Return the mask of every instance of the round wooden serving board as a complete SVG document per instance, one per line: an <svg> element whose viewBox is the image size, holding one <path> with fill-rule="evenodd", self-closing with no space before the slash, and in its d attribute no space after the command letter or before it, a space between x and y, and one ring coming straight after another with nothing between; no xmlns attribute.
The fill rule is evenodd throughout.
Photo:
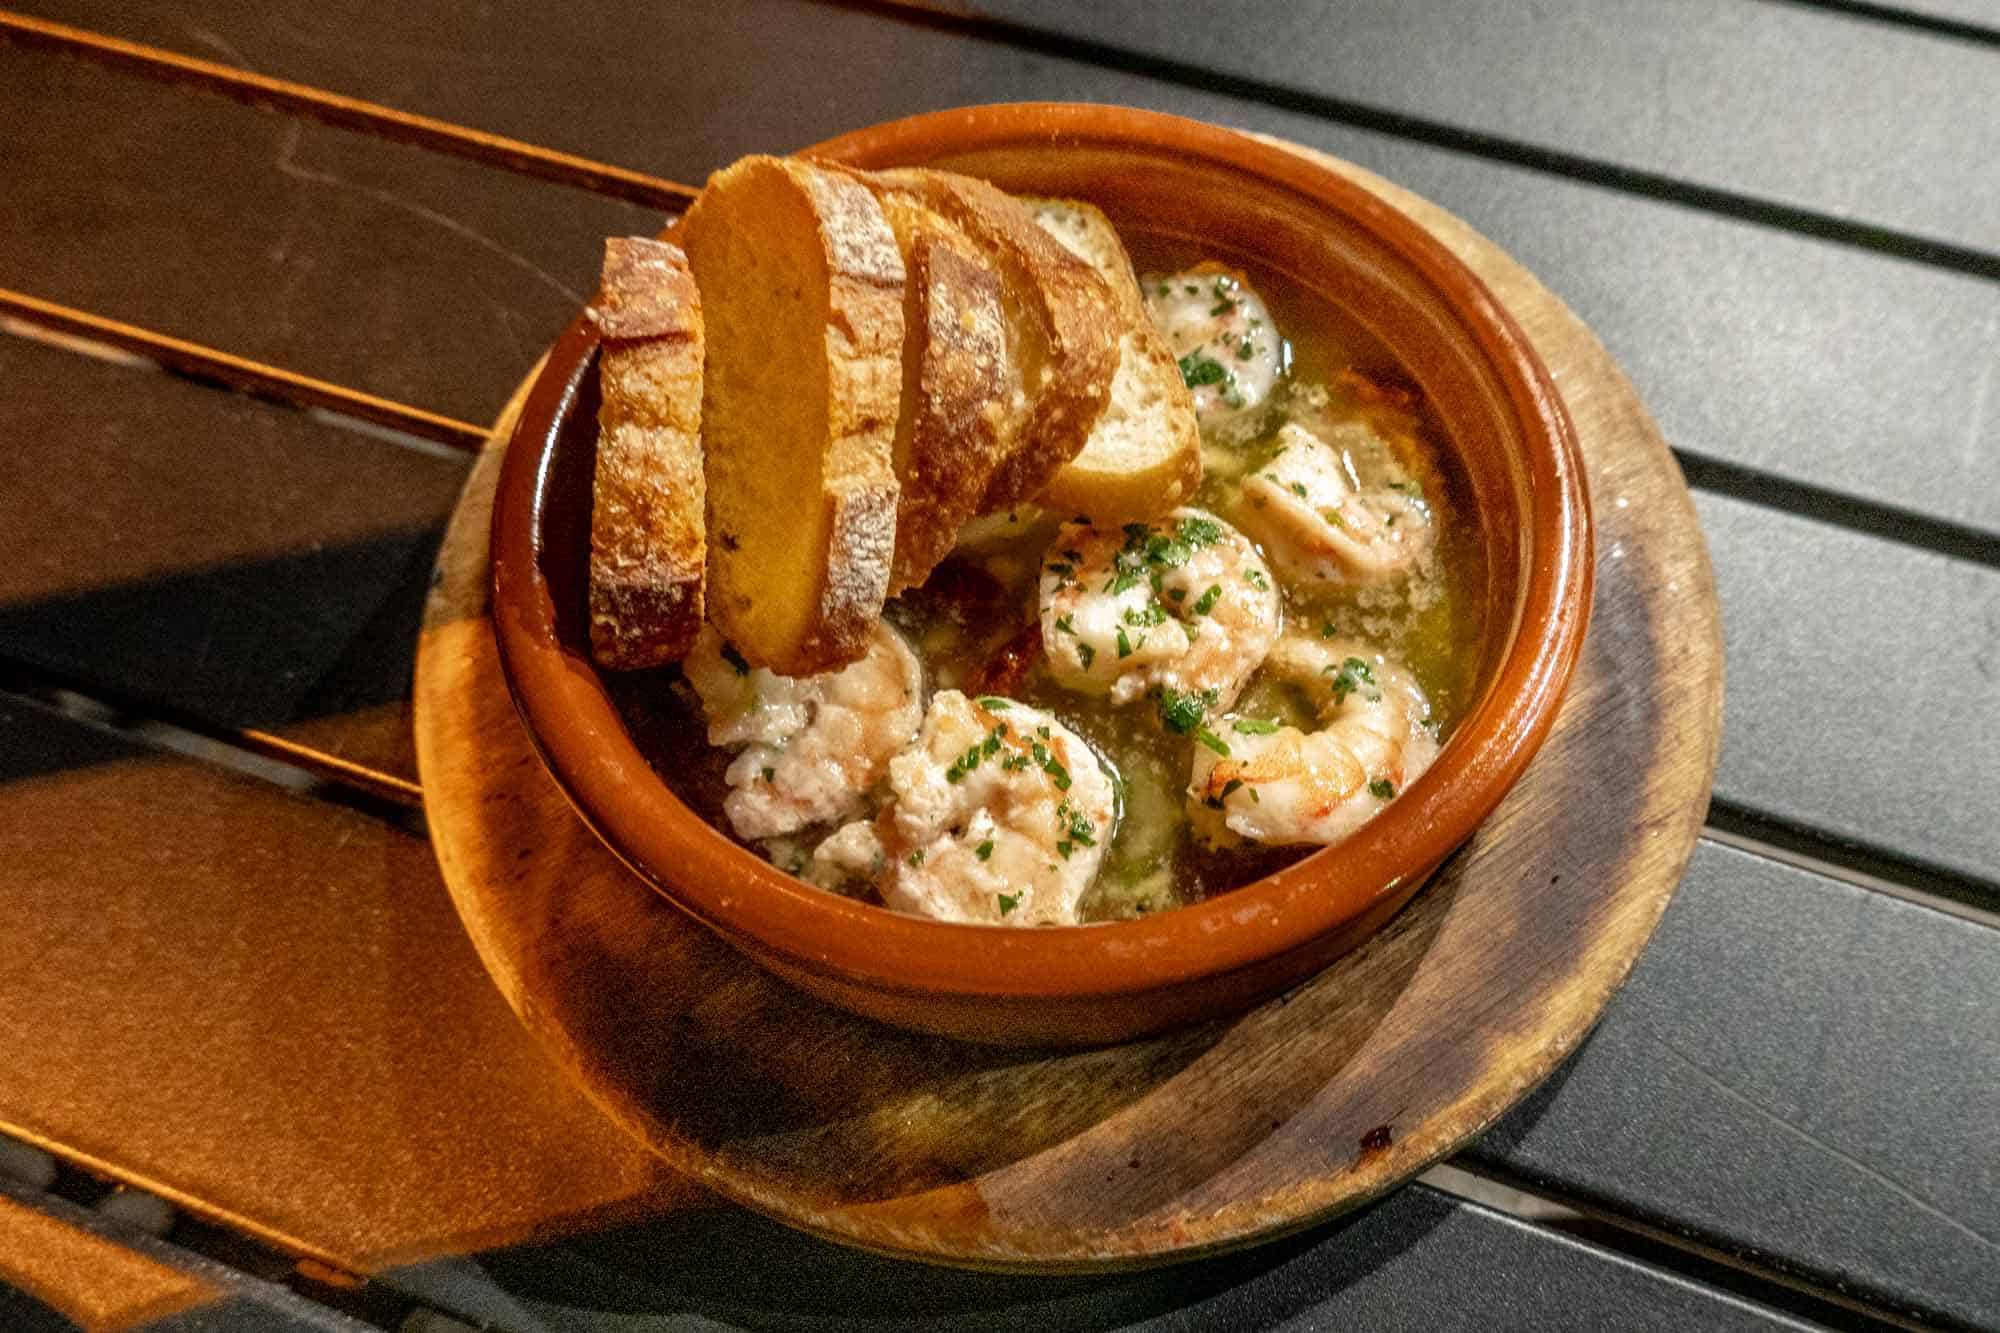
<svg viewBox="0 0 2000 1333"><path fill-rule="evenodd" d="M486 604L488 518L511 408L475 469L444 544L416 664L416 739L432 834L446 881L485 964L521 1018L611 1118L702 1184L798 1227L888 1253L974 1266L1074 1271L1184 1258L1294 1230L1380 1194L1477 1133L1546 1076L1585 1035L1651 935L1701 829L1721 733L1722 648L1713 577L1683 477L1627 381L1586 327L1521 267L1451 215L1353 166L1330 164L1420 220L1482 277L1526 330L1560 386L1584 448L1597 523L1596 610L1582 661L1546 749L1465 848L1372 940L1290 994L1235 1019L1098 1051L1047 1053L961 1044L891 1029L823 1006L761 972L631 876L575 817L533 753L502 679Z"/></svg>

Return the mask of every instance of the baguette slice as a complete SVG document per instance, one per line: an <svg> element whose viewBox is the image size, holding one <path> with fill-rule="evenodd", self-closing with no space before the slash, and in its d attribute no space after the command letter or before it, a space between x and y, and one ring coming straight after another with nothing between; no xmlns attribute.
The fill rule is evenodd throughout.
<svg viewBox="0 0 2000 1333"><path fill-rule="evenodd" d="M1091 204L1069 200L1025 199L1037 223L1074 253L1091 264L1113 290L1125 312L1127 325L1119 340L1119 360L1108 405L1081 452L1052 477L1040 500L1044 505L1113 523L1152 518L1177 506L1197 489L1202 475L1201 444L1193 400L1171 351L1151 321L1123 244L1108 219Z"/></svg>
<svg viewBox="0 0 2000 1333"><path fill-rule="evenodd" d="M678 230L703 298L710 350L702 410L706 450L709 615L716 627L749 662L787 676L810 676L860 658L884 603L892 555L898 490L891 459L901 386L904 268L893 234L871 192L846 175L799 160L754 155L712 176Z"/></svg>
<svg viewBox="0 0 2000 1333"><path fill-rule="evenodd" d="M1082 448L1108 401L1117 362L1116 334L1124 323L1115 297L1096 272L1036 225L1026 206L983 180L928 169L895 169L866 176L875 190L909 193L965 233L1000 280L1010 359L1019 372L1023 397L1002 411L1002 460L974 509L982 514L1032 498Z"/></svg>
<svg viewBox="0 0 2000 1333"><path fill-rule="evenodd" d="M973 516L983 493L1005 458L1003 428L1010 412L1020 412L1024 397L1009 350L1000 278L958 228L909 194L889 190L877 196L902 251L906 272L902 398L893 451L899 494L889 594L919 584L953 548L959 528Z"/></svg>
<svg viewBox="0 0 2000 1333"><path fill-rule="evenodd" d="M608 239L601 287L588 313L604 340L599 358L600 430L595 464L588 594L590 643L594 660L609 669L637 669L680 659L688 651L703 622L704 500L701 429L704 329L699 295L681 249L660 241L633 237Z"/></svg>

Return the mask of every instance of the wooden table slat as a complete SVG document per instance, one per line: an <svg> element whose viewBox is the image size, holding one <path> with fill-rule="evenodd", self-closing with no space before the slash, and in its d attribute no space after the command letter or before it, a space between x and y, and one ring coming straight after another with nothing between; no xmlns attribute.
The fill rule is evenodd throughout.
<svg viewBox="0 0 2000 1333"><path fill-rule="evenodd" d="M0 210L0 285L457 419L485 423L593 288L606 234L651 233L661 225L660 213L370 137L293 120L0 42L0 121L9 127Z"/></svg>
<svg viewBox="0 0 2000 1333"><path fill-rule="evenodd" d="M1974 896L1992 909L2000 900L2000 747L1980 741L2000 734L2000 570L1954 560L1711 495L1697 495L1697 509L1710 542L1722 605L1729 676L1717 797L1960 873L1980 886Z"/></svg>
<svg viewBox="0 0 2000 1333"><path fill-rule="evenodd" d="M1706 187L1962 245L1990 257L2000 252L2000 175L1966 172L2000 141L1999 55L1981 46L1798 5L1746 5L1734 0L1686 0L1668 7L1637 0L1525 0L1465 5L1410 5L1391 0L1319 0L1258 10L1253 20L1224 0L1166 7L1133 0L1077 6L1060 0L952 0L948 6L1171 61L1209 74L1353 103L1460 131L1474 143L1487 136L1657 178L1639 188Z"/></svg>
<svg viewBox="0 0 2000 1333"><path fill-rule="evenodd" d="M18 1333L63 1329L110 1330L143 1327L155 1333L366 1333L371 1327L272 1284L234 1272L226 1266L119 1225L65 1200L32 1194L0 1178L0 1326Z"/></svg>
<svg viewBox="0 0 2000 1333"><path fill-rule="evenodd" d="M1466 1155L1680 1234L1694 1234L1881 1304L1984 1326L2000 1325L2000 1031L1987 999L2000 991L2000 932L1711 844L1702 845L1652 944L1599 1028L1570 1065L1480 1139Z"/></svg>
<svg viewBox="0 0 2000 1333"><path fill-rule="evenodd" d="M415 634L437 542L466 472L461 458L407 447L232 394L10 336L0 341L0 566L0 655L78 687L222 728L258 728L403 777L415 776L407 703Z"/></svg>

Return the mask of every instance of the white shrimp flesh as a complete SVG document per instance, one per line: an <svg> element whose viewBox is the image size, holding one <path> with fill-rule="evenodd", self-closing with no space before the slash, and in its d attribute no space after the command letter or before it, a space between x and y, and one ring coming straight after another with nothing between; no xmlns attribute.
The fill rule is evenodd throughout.
<svg viewBox="0 0 2000 1333"><path fill-rule="evenodd" d="M1264 660L1281 628L1281 605L1277 586L1252 544L1233 527L1202 510L1182 507L1153 522L1110 529L1077 519L1060 528L1043 561L1040 585L1041 635L1053 677L1063 686L1084 693L1107 695L1115 707L1145 696L1199 695L1211 707L1227 708Z"/></svg>
<svg viewBox="0 0 2000 1333"><path fill-rule="evenodd" d="M1146 276L1141 285L1152 320L1170 346L1192 393L1198 421L1205 434L1216 433L1226 437L1252 433L1291 356L1264 302L1241 273L1209 262L1179 273Z"/></svg>
<svg viewBox="0 0 2000 1333"><path fill-rule="evenodd" d="M1397 468L1386 447L1366 426L1351 422L1331 430L1332 444L1293 422L1280 427L1276 456L1244 482L1236 518L1262 543L1271 560L1296 580L1350 585L1383 581L1410 572L1429 554L1433 537L1432 516L1419 487ZM1364 486L1358 459L1366 459L1372 484Z"/></svg>
<svg viewBox="0 0 2000 1333"><path fill-rule="evenodd" d="M746 839L770 838L855 816L895 755L911 741L922 719L922 669L913 651L900 633L884 622L877 624L863 658L837 671L796 679L751 666L711 627L705 627L683 665L683 673L701 700L712 745L740 749L725 773L730 790L723 807L737 835Z"/></svg>
<svg viewBox="0 0 2000 1333"><path fill-rule="evenodd" d="M1304 688L1318 710L1318 727L1310 731L1256 717L1228 716L1212 723L1225 755L1206 745L1196 746L1187 803L1192 827L1209 843L1228 846L1241 839L1267 844L1331 844L1341 841L1373 817L1431 765L1439 748L1429 726L1430 708L1421 688L1405 670L1357 641L1291 635L1282 640L1270 655L1271 672Z"/></svg>
<svg viewBox="0 0 2000 1333"><path fill-rule="evenodd" d="M1010 926L1079 924L1079 904L1096 876L1114 832L1118 806L1113 772L1082 739L1049 714L1019 701L944 690L934 695L917 741L889 763L889 798L874 820L849 823L824 840L815 851L812 878L828 886L859 878L873 884L888 908L940 920Z"/></svg>

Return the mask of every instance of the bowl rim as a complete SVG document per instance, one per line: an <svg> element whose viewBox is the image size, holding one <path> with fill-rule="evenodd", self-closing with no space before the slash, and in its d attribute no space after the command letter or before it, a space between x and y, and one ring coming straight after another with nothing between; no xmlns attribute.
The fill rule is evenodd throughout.
<svg viewBox="0 0 2000 1333"><path fill-rule="evenodd" d="M562 648L540 566L542 505L558 426L576 399L599 341L581 312L551 350L527 397L503 461L493 509L490 584L494 626L507 685L538 754L575 811L619 859L676 906L718 932L812 974L882 992L1002 1001L1071 1000L1136 994L1249 969L1310 945L1449 856L1502 799L1548 734L1586 635L1594 571L1589 499L1574 429L1551 379L1524 333L1479 278L1416 221L1325 165L1270 141L1164 113L1085 103L1007 103L932 112L861 129L801 151L849 162L919 162L1001 148L1139 147L1194 160L1220 174L1251 175L1349 219L1425 279L1453 312L1497 380L1531 447L1525 452L1530 530L1512 636L1486 690L1427 772L1346 842L1197 904L1128 921L1036 930L937 921L903 914L818 889L784 873L708 824L681 802L633 743L594 666ZM1360 873L1370 862L1403 867L1389 879Z"/></svg>

